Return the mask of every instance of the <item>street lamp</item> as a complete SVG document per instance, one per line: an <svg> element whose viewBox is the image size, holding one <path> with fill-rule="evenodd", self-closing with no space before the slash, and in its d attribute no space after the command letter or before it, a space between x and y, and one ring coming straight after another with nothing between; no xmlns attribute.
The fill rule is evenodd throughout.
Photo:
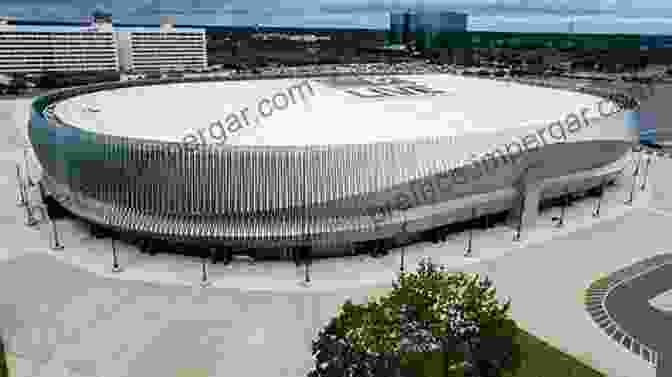
<svg viewBox="0 0 672 377"><path fill-rule="evenodd" d="M118 262L118 258L115 241L115 234L112 234L111 237L112 246L113 262L112 272L113 272L117 273L122 271L122 269L119 264Z"/></svg>
<svg viewBox="0 0 672 377"><path fill-rule="evenodd" d="M32 227L38 224L39 224L39 222L34 216L33 211L29 203L25 206L26 210L26 217L27 215L26 221L26 225L30 227Z"/></svg>
<svg viewBox="0 0 672 377"><path fill-rule="evenodd" d="M598 199L595 210L593 211L592 216L596 218L599 217L600 213L601 203L604 195L605 185L605 183L603 179L600 185L600 186Z"/></svg>
<svg viewBox="0 0 672 377"><path fill-rule="evenodd" d="M405 250L406 246L402 244L401 249L400 270L402 274L405 270ZM402 242L406 242L407 230L407 220L405 220L402 225L402 231L401 229L402 238Z"/></svg>
<svg viewBox="0 0 672 377"><path fill-rule="evenodd" d="M301 249L301 256L303 261L304 267L305 276L304 279L304 286L308 286L310 283L310 276L309 274L310 270L309 270L311 262L311 256L310 258L311 251L309 246L301 246L300 251Z"/></svg>
<svg viewBox="0 0 672 377"><path fill-rule="evenodd" d="M516 229L514 233L513 241L520 241L523 223L523 217L525 208L526 192L524 188L523 190L520 194L520 213L518 217L518 221L516 225Z"/></svg>
<svg viewBox="0 0 672 377"><path fill-rule="evenodd" d="M568 186L565 186L565 187L561 208L561 213L559 217L553 217L552 219L553 221L557 221L556 226L557 227L563 227L564 225L564 220L566 209L568 205L569 199L569 193Z"/></svg>
<svg viewBox="0 0 672 377"><path fill-rule="evenodd" d="M636 179L639 174L640 164L641 160L641 156L637 161L635 168L632 175L632 181L631 188L629 196L629 199L625 201L626 206L627 205L632 205L634 198L634 194L636 182Z"/></svg>
<svg viewBox="0 0 672 377"><path fill-rule="evenodd" d="M204 288L209 286L210 284L207 273L207 258L203 255L201 259L202 261L201 265L202 269L202 272L201 277L200 286Z"/></svg>
<svg viewBox="0 0 672 377"><path fill-rule="evenodd" d="M52 250L56 251L59 250L59 251L64 249L64 246L60 243L57 230L57 226L55 221L51 220L53 237L53 243Z"/></svg>
<svg viewBox="0 0 672 377"><path fill-rule="evenodd" d="M17 188L18 186L18 201L17 205L18 207L25 206L27 205L26 194L25 196L24 186L21 178L20 167L18 163L17 162L16 166Z"/></svg>
<svg viewBox="0 0 672 377"><path fill-rule="evenodd" d="M30 174L28 160L28 148L25 148L24 151L24 162L25 168L26 180L27 182L30 187L34 186L34 184L31 179Z"/></svg>
<svg viewBox="0 0 672 377"><path fill-rule="evenodd" d="M472 246L473 230L473 226L470 226L469 228L468 241L464 256L466 257L471 255L472 251ZM477 211L475 207L473 207L472 210L472 218L473 220L476 216Z"/></svg>
<svg viewBox="0 0 672 377"><path fill-rule="evenodd" d="M525 168L521 174L521 180L519 184L521 188L519 198L520 198L519 209L520 213L518 218L518 222L514 234L513 241L520 241L521 234L523 225L523 220L525 211L526 193L527 187L525 184L528 172L530 168L537 165L532 165Z"/></svg>
<svg viewBox="0 0 672 377"><path fill-rule="evenodd" d="M643 182L640 188L642 191L645 190L646 185L650 167L651 161L650 157L647 156L646 161L646 168L645 173L643 178Z"/></svg>

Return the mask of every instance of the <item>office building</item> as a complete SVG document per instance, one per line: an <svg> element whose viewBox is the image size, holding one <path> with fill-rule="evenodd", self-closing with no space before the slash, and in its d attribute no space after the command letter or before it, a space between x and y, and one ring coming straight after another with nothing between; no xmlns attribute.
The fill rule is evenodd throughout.
<svg viewBox="0 0 672 377"><path fill-rule="evenodd" d="M453 12L437 12L417 13L408 11L408 12L390 14L390 28L389 43L393 44L397 43L404 44L408 44L414 41L419 44L419 48L432 48L435 37L441 38L441 33L450 32L462 32L466 31L467 25L467 15Z"/></svg>

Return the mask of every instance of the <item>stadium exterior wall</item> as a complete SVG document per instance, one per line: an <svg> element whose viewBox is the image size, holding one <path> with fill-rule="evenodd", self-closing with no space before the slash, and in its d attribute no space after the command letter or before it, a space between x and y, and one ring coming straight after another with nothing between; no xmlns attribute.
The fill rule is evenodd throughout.
<svg viewBox="0 0 672 377"><path fill-rule="evenodd" d="M276 248L309 245L318 253L330 254L346 245L394 236L406 221L408 230L416 232L471 218L471 207L477 207L480 215L515 208L518 196L516 186L527 169L526 182L556 182L544 186L542 197L561 196L565 187L577 192L598 185L603 178L616 176L632 141L623 136L587 139L550 145L521 155L517 163L500 166L494 174L441 193L429 203L403 211L395 211L382 223L375 223L366 209L382 207L400 192L407 192L426 178L453 171L440 157L448 142L441 138L427 141L350 145L293 147L224 147L162 142L95 133L64 123L50 111L50 104L70 97L101 90L162 83L212 81L195 78L191 80L149 80L102 84L56 91L33 101L29 124L29 135L36 155L43 169L43 185L61 204L76 215L99 225L146 236L231 246L235 248ZM557 183L557 177L577 177ZM615 119L616 124L623 128L623 119ZM597 136L599 127L593 127Z"/></svg>

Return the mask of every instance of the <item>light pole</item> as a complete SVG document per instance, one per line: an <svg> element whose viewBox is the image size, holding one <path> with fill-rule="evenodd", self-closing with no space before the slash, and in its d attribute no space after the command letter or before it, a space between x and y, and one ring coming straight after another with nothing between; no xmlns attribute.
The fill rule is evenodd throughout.
<svg viewBox="0 0 672 377"><path fill-rule="evenodd" d="M523 188L523 190L520 195L520 214L518 217L518 222L516 225L516 229L514 233L513 241L520 241L523 223L523 217L525 208L525 204L526 196L525 188Z"/></svg>
<svg viewBox="0 0 672 377"><path fill-rule="evenodd" d="M118 261L118 257L116 247L115 238L115 234L112 234L111 237L112 247L113 257L113 261L112 272L113 272L117 273L122 271L122 269L119 264Z"/></svg>
<svg viewBox="0 0 672 377"><path fill-rule="evenodd" d="M400 271L402 274L405 270L405 250L406 246L402 244L401 251L400 267ZM402 225L402 233L401 231L402 237L402 242L406 242L407 228L407 220L405 220Z"/></svg>
<svg viewBox="0 0 672 377"><path fill-rule="evenodd" d="M28 160L28 148L25 148L24 151L24 160L26 179L27 183L30 187L34 186L34 184L31 179L30 174Z"/></svg>
<svg viewBox="0 0 672 377"><path fill-rule="evenodd" d="M202 272L201 277L200 286L204 288L210 285L210 282L208 281L207 270L207 258L203 255L201 259L202 261L201 265L202 269Z"/></svg>
<svg viewBox="0 0 672 377"><path fill-rule="evenodd" d="M520 213L514 234L513 241L515 242L520 240L523 224L523 219L525 211L526 192L527 188L526 183L527 174L529 170L530 166L527 166L523 171L521 175L521 181L519 181L520 193L519 197L520 199Z"/></svg>
<svg viewBox="0 0 672 377"><path fill-rule="evenodd" d="M472 252L472 246L473 230L473 226L469 226L468 240L467 247L464 254L465 257L470 256ZM476 212L477 214L476 207L472 208L472 218L473 220L476 216Z"/></svg>
<svg viewBox="0 0 672 377"><path fill-rule="evenodd" d="M310 280L309 269L311 263L311 259L310 254L311 254L310 247L308 246L302 246L303 254L305 257L304 261L305 271L305 284L308 285L310 284Z"/></svg>
<svg viewBox="0 0 672 377"><path fill-rule="evenodd" d="M563 227L564 225L564 220L566 209L567 204L568 206L569 196L569 191L567 186L565 186L565 187L561 208L561 213L559 217L555 217L551 220L556 221L557 221L556 226L557 227Z"/></svg>
<svg viewBox="0 0 672 377"><path fill-rule="evenodd" d="M596 206L595 210L593 211L592 216L596 218L599 217L600 213L601 203L604 195L605 185L604 179L600 185L598 200Z"/></svg>
<svg viewBox="0 0 672 377"><path fill-rule="evenodd" d="M646 168L645 173L643 178L643 182L640 188L641 191L645 190L646 185L648 176L649 174L649 170L651 162L650 156L649 158L647 155L646 162Z"/></svg>
<svg viewBox="0 0 672 377"><path fill-rule="evenodd" d="M39 222L34 216L33 211L29 203L25 206L26 210L26 217L27 215L26 221L26 225L30 227L32 227L38 224L39 224Z"/></svg>
<svg viewBox="0 0 672 377"><path fill-rule="evenodd" d="M56 251L58 250L59 251L64 249L64 246L60 243L58 235L56 222L53 220L51 220L54 243L52 247L52 250Z"/></svg>
<svg viewBox="0 0 672 377"><path fill-rule="evenodd" d="M17 162L16 166L17 188L18 186L18 201L17 205L18 207L25 206L27 205L26 194L25 196L24 186L21 178L20 167L18 163Z"/></svg>
<svg viewBox="0 0 672 377"><path fill-rule="evenodd" d="M632 175L632 181L631 188L629 196L629 199L625 201L626 206L627 205L632 205L634 198L634 194L636 182L636 179L639 174L640 164L641 159L640 157L637 161L635 168Z"/></svg>

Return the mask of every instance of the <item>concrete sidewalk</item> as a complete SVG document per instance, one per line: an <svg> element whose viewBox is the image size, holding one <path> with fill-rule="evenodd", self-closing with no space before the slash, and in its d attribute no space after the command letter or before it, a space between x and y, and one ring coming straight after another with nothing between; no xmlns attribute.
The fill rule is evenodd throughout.
<svg viewBox="0 0 672 377"><path fill-rule="evenodd" d="M577 202L567 209L564 228L556 228L551 218L559 214L560 208L555 208L541 215L536 225L523 231L521 242L512 241L514 232L510 227L502 226L485 230L474 230L472 255L464 257L469 232L458 233L442 244L420 243L406 247L404 257L406 270L414 270L422 257L429 257L451 269L460 270L471 264L494 260L517 250L539 244L623 215L635 208L645 206L648 200L649 191L637 191L633 207L624 205L622 201L628 197L629 184L623 184L619 187L609 187L602 204L601 217L596 219L590 216L597 199L587 198ZM399 273L401 262L401 249L394 249L387 256L380 258L361 256L332 258L313 261L309 269L310 285L303 284L305 277L305 267L298 267L288 261L262 261L254 264L244 258L236 258L230 266L207 263L208 279L211 288L234 288L242 290L287 292L298 291L330 291L336 289L386 284L390 284ZM189 286L198 286L202 276L201 260L197 258L166 254L149 255L140 253L136 247L117 241L118 259L123 271L118 273L112 272L112 248L110 239L92 239L81 222L57 221L61 241L65 246L65 250L55 251L49 250L48 241L52 233L50 224L40 225L39 239L44 240L45 252L63 262L105 277L126 280L143 281L154 284L167 284Z"/></svg>

